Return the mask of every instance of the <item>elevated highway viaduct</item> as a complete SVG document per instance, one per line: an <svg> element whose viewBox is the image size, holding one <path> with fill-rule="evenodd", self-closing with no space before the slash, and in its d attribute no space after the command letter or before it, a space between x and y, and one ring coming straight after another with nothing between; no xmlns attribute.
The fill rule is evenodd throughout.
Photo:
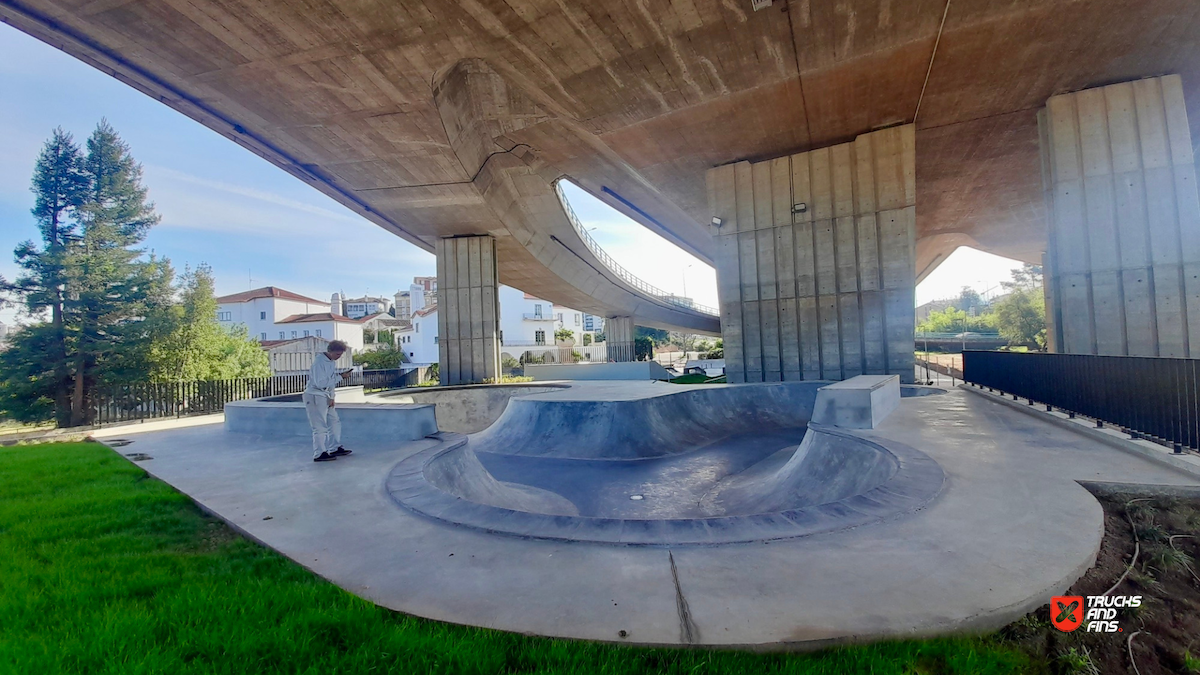
<svg viewBox="0 0 1200 675"><path fill-rule="evenodd" d="M1074 353L1200 356L1200 223L1194 153L1198 119L1186 114L1200 102L1200 4L1189 0L407 0L0 0L0 19L95 66L232 139L397 235L438 255L444 369L450 381L476 381L496 371L495 284L502 281L549 300L613 318L617 341L631 340L633 323L725 335L730 381L845 377L862 372L911 373L913 286L961 244L1046 266L1052 347ZM720 316L676 302L614 268L572 223L554 188L566 178L718 269Z"/></svg>

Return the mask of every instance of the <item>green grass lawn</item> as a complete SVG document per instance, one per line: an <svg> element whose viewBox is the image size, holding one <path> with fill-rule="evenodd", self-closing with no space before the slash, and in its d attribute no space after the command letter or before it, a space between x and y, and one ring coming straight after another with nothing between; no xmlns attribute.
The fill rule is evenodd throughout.
<svg viewBox="0 0 1200 675"><path fill-rule="evenodd" d="M710 377L705 374L689 374L681 375L671 380L670 383L683 384L725 383L726 379L724 375L714 377Z"/></svg>
<svg viewBox="0 0 1200 675"><path fill-rule="evenodd" d="M963 637L832 649L814 654L768 655L697 650L648 649L536 638L438 623L384 610L325 582L289 560L240 537L218 521L203 515L189 499L98 444L74 443L0 449L0 673L48 675L54 673L314 673L722 673L1015 673L1042 669L1019 648L996 637Z"/></svg>

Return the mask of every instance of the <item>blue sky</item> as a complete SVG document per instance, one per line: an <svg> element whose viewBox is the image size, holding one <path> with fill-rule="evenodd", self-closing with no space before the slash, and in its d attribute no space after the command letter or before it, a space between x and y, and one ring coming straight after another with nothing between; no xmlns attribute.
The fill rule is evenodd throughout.
<svg viewBox="0 0 1200 675"><path fill-rule="evenodd" d="M117 129L145 170L144 181L163 221L148 237L145 246L171 259L177 269L204 262L215 270L218 293L230 293L271 284L314 297L327 298L332 292L389 294L407 286L412 277L436 274L433 256L388 233L220 135L81 62L6 25L0 24L0 205L0 274L10 279L18 272L10 252L19 242L37 235L29 210L34 199L28 187L36 156L55 126L63 126L81 145L103 116ZM718 304L713 269L577 189L569 194L574 208L601 246L632 273L667 291L688 294L704 305ZM956 292L961 284L994 284L1014 264L979 252L959 252L918 289L918 302ZM16 315L12 308L0 311L0 319L11 325Z"/></svg>

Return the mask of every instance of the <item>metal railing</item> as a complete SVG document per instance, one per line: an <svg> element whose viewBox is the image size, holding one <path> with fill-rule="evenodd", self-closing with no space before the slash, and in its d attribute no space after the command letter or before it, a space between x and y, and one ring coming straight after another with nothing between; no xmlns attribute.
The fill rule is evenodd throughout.
<svg viewBox="0 0 1200 675"><path fill-rule="evenodd" d="M101 425L146 420L213 414L222 412L226 403L249 399L302 393L307 383L308 375L286 375L280 376L204 381L160 383L144 382L104 386L95 391L91 425ZM365 391L376 391L417 385L429 378L429 368L362 371L353 375L338 386L363 386Z"/></svg>
<svg viewBox="0 0 1200 675"><path fill-rule="evenodd" d="M1179 453L1183 448L1200 449L1200 360L1194 359L971 351L965 351L963 377L967 382L992 389L1064 412L1071 416L1081 415L1095 420L1097 428L1106 424L1126 430L1132 436L1170 445Z"/></svg>
<svg viewBox="0 0 1200 675"><path fill-rule="evenodd" d="M719 316L718 309L699 304L660 289L637 277L624 268L599 246L584 227L570 205L561 187L561 181L554 184L559 200L570 222L591 253L624 282L659 301L678 307L714 316Z"/></svg>

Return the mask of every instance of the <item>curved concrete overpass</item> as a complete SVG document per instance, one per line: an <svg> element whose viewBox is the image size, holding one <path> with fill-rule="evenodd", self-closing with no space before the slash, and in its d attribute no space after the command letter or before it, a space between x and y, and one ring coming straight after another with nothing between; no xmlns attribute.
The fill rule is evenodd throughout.
<svg viewBox="0 0 1200 675"><path fill-rule="evenodd" d="M1193 0L804 1L697 0L629 3L624 0L428 0L290 3L283 0L119 0L85 3L66 0L0 0L0 19L93 65L234 140L399 236L431 252L451 237L487 235L499 280L558 303L656 326L714 333L713 318L663 301L610 271L572 228L552 191L563 176L718 269L726 345L745 344L745 379L819 373L841 376L906 368L878 358L882 342L897 354L910 350L911 287L962 244L1037 264L1046 256L1051 343L1071 352L1163 356L1200 354L1200 236L1194 157L1200 115L1186 115L1200 100L1200 12Z"/></svg>

